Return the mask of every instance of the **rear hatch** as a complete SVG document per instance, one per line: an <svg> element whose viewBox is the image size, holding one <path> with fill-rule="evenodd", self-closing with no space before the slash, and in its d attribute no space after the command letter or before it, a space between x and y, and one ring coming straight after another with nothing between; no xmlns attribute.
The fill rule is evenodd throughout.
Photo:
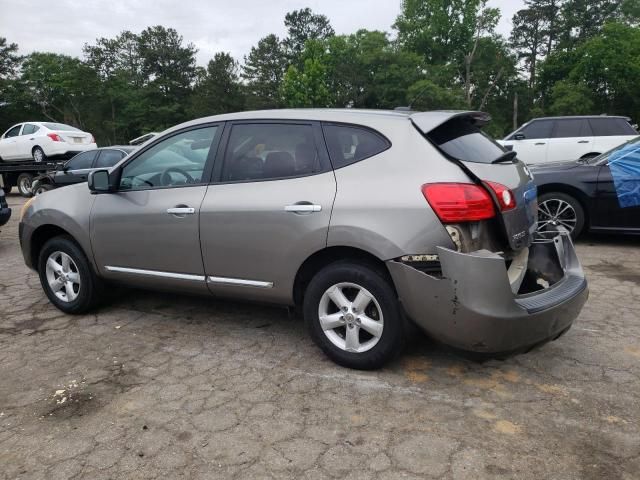
<svg viewBox="0 0 640 480"><path fill-rule="evenodd" d="M446 158L460 166L469 177L471 182L483 185L494 200L499 223L509 245L514 251L530 246L536 230L537 214L537 194L532 175L523 162L516 159L514 153L506 150L482 131L481 127L491 119L487 114L480 112L430 112L414 114L410 117L414 125ZM515 207L504 200L509 200L510 195L515 202Z"/></svg>

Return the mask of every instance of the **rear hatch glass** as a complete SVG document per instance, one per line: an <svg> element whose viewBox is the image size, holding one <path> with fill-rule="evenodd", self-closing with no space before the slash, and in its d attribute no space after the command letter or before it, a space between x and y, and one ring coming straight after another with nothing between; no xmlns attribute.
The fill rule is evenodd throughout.
<svg viewBox="0 0 640 480"><path fill-rule="evenodd" d="M462 113L449 113L449 118L442 118L442 112L438 112L439 116L437 124L426 117L432 114L419 114L412 116L412 120L417 129L451 161L457 164L470 176L472 181L496 182L505 186L511 190L516 200L516 208L505 212L501 212L500 217L508 242L512 249L518 250L531 244L536 228L537 218L537 197L535 184L529 171L523 163L516 159L498 163L492 163L503 156L507 151L481 130L480 125L488 118L476 112ZM497 201L495 210L499 211Z"/></svg>

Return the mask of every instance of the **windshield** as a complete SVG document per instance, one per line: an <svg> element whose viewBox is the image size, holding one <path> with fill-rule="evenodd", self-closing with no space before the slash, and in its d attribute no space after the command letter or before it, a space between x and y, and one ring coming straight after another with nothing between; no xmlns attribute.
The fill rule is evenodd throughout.
<svg viewBox="0 0 640 480"><path fill-rule="evenodd" d="M630 145L636 144L640 144L640 137L637 137L614 148L604 153L592 158L584 159L584 163L596 165L594 164L606 163L611 155L616 152Z"/></svg>
<svg viewBox="0 0 640 480"><path fill-rule="evenodd" d="M47 129L51 130L66 131L82 131L76 128L65 124L55 123L44 123L41 125L44 125Z"/></svg>

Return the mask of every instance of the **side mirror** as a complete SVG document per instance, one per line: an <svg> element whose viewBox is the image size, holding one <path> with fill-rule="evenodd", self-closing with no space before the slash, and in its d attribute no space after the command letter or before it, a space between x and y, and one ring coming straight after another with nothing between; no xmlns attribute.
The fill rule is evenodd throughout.
<svg viewBox="0 0 640 480"><path fill-rule="evenodd" d="M513 136L514 140L524 140L526 138L524 134L522 133L518 133Z"/></svg>
<svg viewBox="0 0 640 480"><path fill-rule="evenodd" d="M89 173L88 178L88 187L92 193L107 193L113 190L112 189L110 183L110 178L109 171L105 169L106 170L96 170Z"/></svg>

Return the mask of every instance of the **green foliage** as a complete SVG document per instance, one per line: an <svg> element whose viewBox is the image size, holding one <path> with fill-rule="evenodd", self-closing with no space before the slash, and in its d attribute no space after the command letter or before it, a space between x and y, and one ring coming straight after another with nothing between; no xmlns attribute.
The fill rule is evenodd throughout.
<svg viewBox="0 0 640 480"><path fill-rule="evenodd" d="M192 96L192 105L188 114L193 117L200 117L243 110L245 101L244 93L239 82L239 65L229 53L218 52L209 62L206 70L201 69Z"/></svg>
<svg viewBox="0 0 640 480"><path fill-rule="evenodd" d="M551 102L547 110L550 115L578 115L593 114L594 105L591 96L591 92L587 86L583 83L576 84L569 81L559 81L553 87L550 98Z"/></svg>
<svg viewBox="0 0 640 480"><path fill-rule="evenodd" d="M328 19L325 15L314 14L310 8L306 8L299 10L295 10L286 14L284 22L288 35L282 42L284 50L290 63L298 67L302 66L303 61L302 53L305 47L305 43L310 40L323 40L333 36L335 32Z"/></svg>
<svg viewBox="0 0 640 480"><path fill-rule="evenodd" d="M259 41L257 47L252 47L243 67L242 77L246 82L248 94L247 99L247 108L254 109L277 108L281 106L280 90L287 63L286 56L282 44L276 35L271 34Z"/></svg>

